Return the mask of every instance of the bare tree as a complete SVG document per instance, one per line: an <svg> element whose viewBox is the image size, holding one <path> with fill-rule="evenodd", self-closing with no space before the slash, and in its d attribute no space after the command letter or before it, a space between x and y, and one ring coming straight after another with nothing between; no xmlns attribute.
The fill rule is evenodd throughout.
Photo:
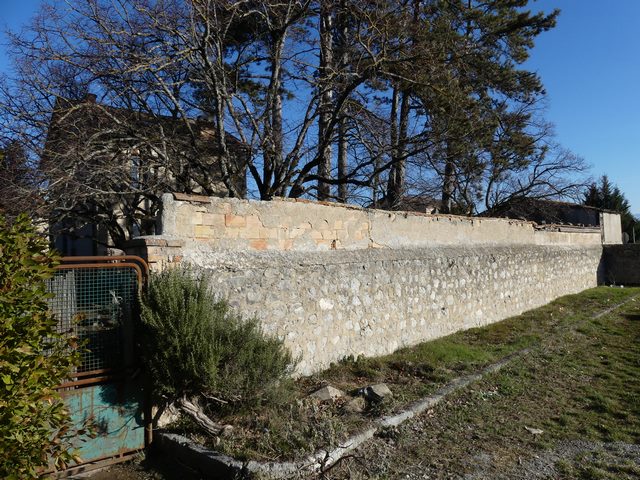
<svg viewBox="0 0 640 480"><path fill-rule="evenodd" d="M0 213L13 220L19 213L27 211L38 211L43 201L39 198L33 174L34 170L31 166L24 150L20 144L14 141L7 143L6 147L0 148Z"/></svg>
<svg viewBox="0 0 640 480"><path fill-rule="evenodd" d="M377 205L382 198L389 207L405 195L417 193L425 183L439 182L445 211L464 204L467 212L483 198L503 198L507 182L512 185L541 175L526 170L547 161L545 148L513 148L521 140L517 132L537 142L524 125L514 121L504 128L520 104L527 105L542 94L540 80L530 72L516 68L525 58L533 37L552 26L556 16L524 12L528 0L499 0L462 2L362 0L85 0L44 7L27 30L10 36L18 76L0 82L0 128L6 138L20 143L37 175L41 196L54 218L78 226L96 218L119 244L136 233L150 233L160 193L170 190L242 197L307 196Z"/></svg>

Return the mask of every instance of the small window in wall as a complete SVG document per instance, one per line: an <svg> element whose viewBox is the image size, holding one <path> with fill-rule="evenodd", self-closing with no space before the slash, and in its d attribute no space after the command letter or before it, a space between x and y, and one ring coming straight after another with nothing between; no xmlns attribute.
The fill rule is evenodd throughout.
<svg viewBox="0 0 640 480"><path fill-rule="evenodd" d="M135 189L140 187L140 179L141 161L140 157L136 156L131 156L131 181L130 183L131 187Z"/></svg>

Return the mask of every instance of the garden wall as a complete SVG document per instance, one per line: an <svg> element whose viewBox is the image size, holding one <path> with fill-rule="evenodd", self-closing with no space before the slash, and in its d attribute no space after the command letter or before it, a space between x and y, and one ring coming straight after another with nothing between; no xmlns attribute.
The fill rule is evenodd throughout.
<svg viewBox="0 0 640 480"><path fill-rule="evenodd" d="M558 297L596 286L602 253L601 230L552 226L542 229L529 222L387 212L306 202L280 201L264 202L165 195L160 236L144 237L133 243L129 253L143 254L155 270L177 263L192 263L212 273L215 291L246 315L255 315L262 320L265 330L283 337L294 354L302 356L299 373L310 374L348 355L381 355L396 349L464 329L494 322L546 303Z"/></svg>
<svg viewBox="0 0 640 480"><path fill-rule="evenodd" d="M640 285L640 244L621 244L617 245L604 245L604 260L605 266L604 281L611 284L620 285Z"/></svg>
<svg viewBox="0 0 640 480"><path fill-rule="evenodd" d="M308 251L381 248L429 247L433 245L466 245L489 244L496 245L535 244L539 245L560 244L601 244L601 229L552 225L539 226L531 222L518 220L440 215L411 212L394 212L304 200L276 199L268 202L174 194L167 194L162 197L162 210L159 229L163 237L182 239L191 244L203 244L215 249Z"/></svg>

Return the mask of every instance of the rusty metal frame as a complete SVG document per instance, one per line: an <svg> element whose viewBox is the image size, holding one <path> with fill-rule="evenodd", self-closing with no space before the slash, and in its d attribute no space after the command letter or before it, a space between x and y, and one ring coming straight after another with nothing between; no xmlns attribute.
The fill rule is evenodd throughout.
<svg viewBox="0 0 640 480"><path fill-rule="evenodd" d="M80 256L62 257L62 263L55 267L56 270L80 270L102 268L117 268L128 267L134 269L138 282L138 292L141 293L146 278L148 278L149 268L147 263L140 257L129 255L121 256ZM113 369L100 369L84 372L74 373L68 381L56 387L57 390L66 389L78 386L88 386L120 378L124 375L124 371Z"/></svg>
<svg viewBox="0 0 640 480"><path fill-rule="evenodd" d="M102 370L95 370L91 372L83 372L77 375L75 374L69 378L74 378L77 380L70 380L55 387L56 390L64 390L82 386L89 386L113 380L119 379L125 376L125 373L121 371L112 369L104 369ZM82 373L92 373L92 376L83 376L87 378L83 378Z"/></svg>
<svg viewBox="0 0 640 480"><path fill-rule="evenodd" d="M129 267L135 269L138 280L139 291L141 291L143 286L144 278L141 267L138 263L128 262L112 262L110 263L106 262L104 263L63 263L56 266L56 270L92 269L99 268L116 268ZM66 258L74 258L72 257L63 257ZM105 257L109 259L113 257Z"/></svg>
<svg viewBox="0 0 640 480"><path fill-rule="evenodd" d="M149 276L149 265L143 258L132 255L122 255L120 256L69 256L61 258L61 263L54 268L60 270L111 268L131 268L135 271L138 282L138 292L141 293ZM122 369L113 369L109 368L75 373L70 377L68 381L56 387L64 397L64 391L87 387L101 383L117 381L125 377L126 371ZM106 457L71 467L62 472L57 472L53 475L60 478L118 463L128 460L141 451L136 450L129 452L124 452L114 456ZM150 446L152 439L152 428L151 401L148 383L144 388L147 392L144 397L142 408L145 436L145 446Z"/></svg>
<svg viewBox="0 0 640 480"><path fill-rule="evenodd" d="M64 470L58 471L53 471L49 470L42 473L48 477L57 479L68 478L73 476L82 474L114 465L131 460L143 451L141 450L134 450L127 452L121 453L114 456L105 457L70 467Z"/></svg>
<svg viewBox="0 0 640 480"><path fill-rule="evenodd" d="M122 263L135 262L141 266L144 273L143 280L149 277L149 267L147 262L141 257L133 255L120 255L118 256L66 256L61 258L62 264L81 264L90 263L95 264L96 262L105 263L116 263L122 265Z"/></svg>

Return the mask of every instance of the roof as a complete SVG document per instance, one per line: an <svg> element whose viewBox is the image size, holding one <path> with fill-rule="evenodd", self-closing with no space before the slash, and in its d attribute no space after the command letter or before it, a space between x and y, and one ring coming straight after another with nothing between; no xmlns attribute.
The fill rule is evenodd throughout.
<svg viewBox="0 0 640 480"><path fill-rule="evenodd" d="M180 165L198 166L208 176L222 178L220 163L216 159L220 152L220 144L217 138L215 126L211 121L202 118L186 119L163 115L157 115L97 103L95 95L88 95L81 100L58 99L52 115L41 165L46 171L48 165L58 168L65 165L65 161L73 162L78 155L96 162L126 154L132 156L144 151L157 155L161 153L169 162L182 159ZM225 140L228 150L237 163L238 187L243 191L246 187L244 172L249 149L245 144L230 134L225 134Z"/></svg>
<svg viewBox="0 0 640 480"><path fill-rule="evenodd" d="M542 224L580 225L591 226L599 225L599 213L605 210L585 205L544 199L526 198L514 199L484 212L478 215L485 217L510 218L531 221Z"/></svg>
<svg viewBox="0 0 640 480"><path fill-rule="evenodd" d="M389 205L389 202L386 196L381 199L376 203L375 208L394 211L404 211L428 213L437 213L441 202L429 196L423 195L405 195L393 205ZM369 207L373 207L372 203Z"/></svg>
<svg viewBox="0 0 640 480"><path fill-rule="evenodd" d="M152 129L162 127L165 135L170 136L175 139L184 139L184 143L191 143L191 132L195 133L202 142L207 142L210 150L219 149L219 144L209 141L215 138L215 125L209 120L202 118L189 119L185 122L183 118L166 115L156 115L125 108L115 107L98 103L94 94L88 94L81 100L57 99L53 114L50 123L50 132L55 129L65 129L65 133L75 133L79 136L86 136L87 132L95 133L96 131L109 129L110 133L115 134L119 127L123 130L129 129L133 135L132 128L140 129L146 134ZM225 138L228 148L239 151L248 149L246 145L233 135L226 133Z"/></svg>

